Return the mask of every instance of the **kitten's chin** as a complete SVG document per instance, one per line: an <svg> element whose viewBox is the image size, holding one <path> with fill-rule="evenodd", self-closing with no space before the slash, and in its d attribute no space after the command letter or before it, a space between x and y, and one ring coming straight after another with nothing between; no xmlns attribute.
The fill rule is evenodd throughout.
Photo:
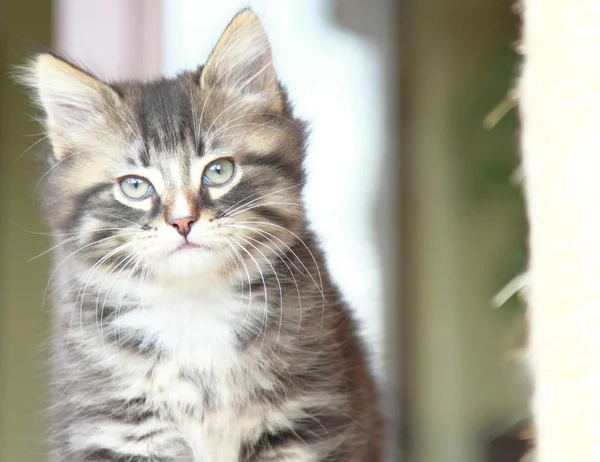
<svg viewBox="0 0 600 462"><path fill-rule="evenodd" d="M199 278L206 279L210 276L214 275L216 268L220 266L220 261L218 253L204 246L188 243L184 243L169 253L159 261L156 262L156 270L160 279L169 284L173 282L180 284L188 281L197 283Z"/></svg>

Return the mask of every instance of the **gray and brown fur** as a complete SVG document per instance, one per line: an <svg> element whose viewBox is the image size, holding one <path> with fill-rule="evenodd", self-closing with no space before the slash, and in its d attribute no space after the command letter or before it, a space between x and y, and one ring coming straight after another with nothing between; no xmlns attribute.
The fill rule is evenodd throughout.
<svg viewBox="0 0 600 462"><path fill-rule="evenodd" d="M328 273L317 241L308 228L302 198L305 125L295 117L273 69L270 46L256 15L245 9L230 24L203 68L167 80L107 84L60 58L45 53L34 58L29 79L46 114L46 124L52 146L48 156L49 168L43 179L46 218L56 236L54 286L52 462L377 462L381 460L381 432L376 389L355 323ZM152 175L155 194L139 203L129 202L119 194L118 177L143 172ZM202 165L218 157L233 160L236 170L231 184L216 188L202 183ZM170 224L183 209L195 220L190 234L200 250L178 250L182 239Z"/></svg>

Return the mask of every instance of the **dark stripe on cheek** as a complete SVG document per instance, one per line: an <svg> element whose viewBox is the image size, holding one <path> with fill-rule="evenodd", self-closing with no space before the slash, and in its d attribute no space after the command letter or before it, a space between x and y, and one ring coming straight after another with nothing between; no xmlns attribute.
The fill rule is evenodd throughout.
<svg viewBox="0 0 600 462"><path fill-rule="evenodd" d="M111 181L110 183L104 183L96 185L77 195L74 201L74 213L70 219L69 228L71 230L79 224L81 219L86 213L89 202L100 195L104 192L114 187L114 185Z"/></svg>
<svg viewBox="0 0 600 462"><path fill-rule="evenodd" d="M112 193L113 182L95 186L82 193L75 199L76 209L71 220L69 230L76 233L84 224L87 218L93 218L101 223L95 227L102 229L95 230L91 236L92 241L98 241L119 234L120 230L119 228L123 228L123 232L128 232L138 227L140 231L150 229L147 225L149 213L144 211L133 208L119 202L115 199ZM105 228L115 228L113 229L103 229Z"/></svg>
<svg viewBox="0 0 600 462"><path fill-rule="evenodd" d="M209 191L209 187L203 187L199 196L197 203L197 209L201 216L203 208L214 209L216 205L215 202L211 199Z"/></svg>
<svg viewBox="0 0 600 462"><path fill-rule="evenodd" d="M160 198L158 195L154 195L156 196L152 199L152 207L150 211L150 220L154 220L155 219L161 214L162 210L162 202Z"/></svg>
<svg viewBox="0 0 600 462"><path fill-rule="evenodd" d="M89 215L105 222L106 227L133 228L139 226L141 230L147 220L148 212L130 207L117 201L111 194L95 206L93 210L89 210Z"/></svg>
<svg viewBox="0 0 600 462"><path fill-rule="evenodd" d="M253 198L258 197L256 189L252 187L252 183L245 178L241 178L243 180L236 185L224 196L220 200L225 209L236 204L240 205L244 202Z"/></svg>
<svg viewBox="0 0 600 462"><path fill-rule="evenodd" d="M109 238L114 235L114 231L112 230L100 230L102 231L97 231L92 234L91 242L99 242L104 241L104 240Z"/></svg>
<svg viewBox="0 0 600 462"><path fill-rule="evenodd" d="M229 209L228 213L235 213L235 211L241 210L248 202L253 200L266 193L261 192L260 193L256 183L250 178L245 177L226 194L220 198L218 202L219 206L219 214ZM218 219L221 215L217 215Z"/></svg>

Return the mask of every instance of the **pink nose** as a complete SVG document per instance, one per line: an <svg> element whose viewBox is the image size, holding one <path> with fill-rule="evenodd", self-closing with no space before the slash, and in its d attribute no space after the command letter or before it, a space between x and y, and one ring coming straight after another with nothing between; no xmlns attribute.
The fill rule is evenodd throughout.
<svg viewBox="0 0 600 462"><path fill-rule="evenodd" d="M172 226L185 238L190 233L192 224L198 220L194 217L185 217L172 220L168 223Z"/></svg>

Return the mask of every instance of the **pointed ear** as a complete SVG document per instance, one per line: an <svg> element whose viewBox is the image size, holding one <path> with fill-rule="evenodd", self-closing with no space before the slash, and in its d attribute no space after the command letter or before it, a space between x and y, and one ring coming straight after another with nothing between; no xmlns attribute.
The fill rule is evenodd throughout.
<svg viewBox="0 0 600 462"><path fill-rule="evenodd" d="M55 155L60 156L61 148L66 144L70 144L90 138L91 134L106 130L107 119L106 115L107 107L119 105L120 99L116 92L106 84L71 64L50 54L41 54L32 61L25 79L27 84L34 88L37 93L38 101L45 111L47 128L55 149Z"/></svg>
<svg viewBox="0 0 600 462"><path fill-rule="evenodd" d="M214 86L221 86L233 91L239 96L245 94L255 94L271 98L272 106L280 110L283 103L280 86L274 66L271 47L265 31L258 18L252 10L246 9L236 15L224 32L209 57L205 65L200 78L200 84L202 88L210 88Z"/></svg>

